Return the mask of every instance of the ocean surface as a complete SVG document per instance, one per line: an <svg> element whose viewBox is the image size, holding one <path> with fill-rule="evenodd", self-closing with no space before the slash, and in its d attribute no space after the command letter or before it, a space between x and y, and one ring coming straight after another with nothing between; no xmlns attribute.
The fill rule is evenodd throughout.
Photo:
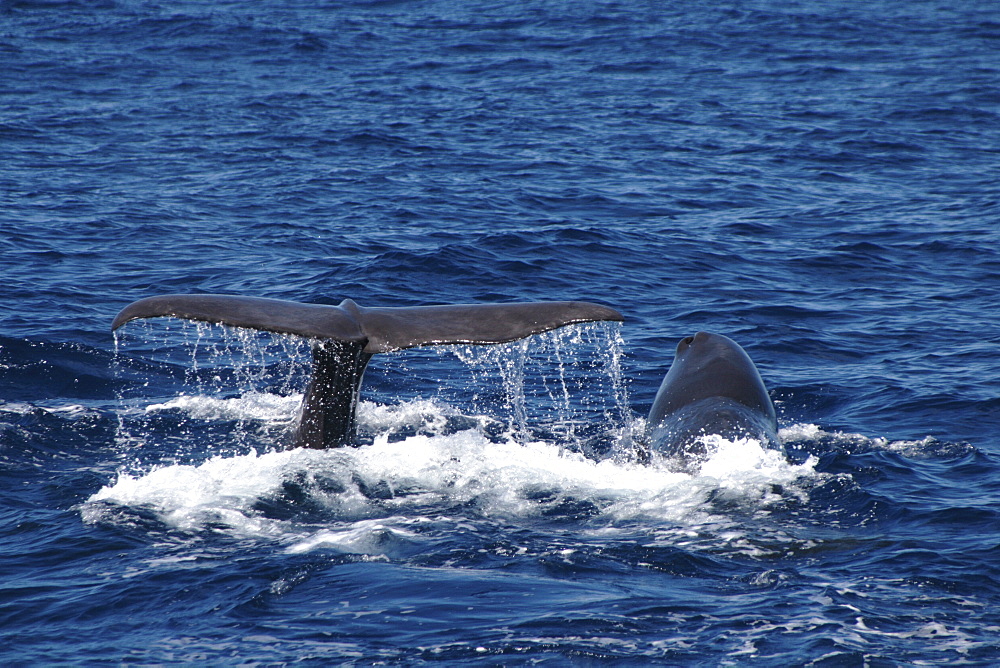
<svg viewBox="0 0 1000 668"><path fill-rule="evenodd" d="M343 1L0 0L0 657L6 665L395 665L992 666L1000 663L1000 4L978 0L669 2L421 0ZM285 447L308 374L309 341L158 317L110 331L113 316L132 300L164 293L227 293L331 304L348 297L367 307L583 299L618 308L624 324L575 325L508 345L422 348L374 357L361 390L359 447L319 451ZM775 402L786 458L751 441L717 441L717 452L696 472L680 473L628 457L678 340L701 329L731 336L754 358Z"/></svg>

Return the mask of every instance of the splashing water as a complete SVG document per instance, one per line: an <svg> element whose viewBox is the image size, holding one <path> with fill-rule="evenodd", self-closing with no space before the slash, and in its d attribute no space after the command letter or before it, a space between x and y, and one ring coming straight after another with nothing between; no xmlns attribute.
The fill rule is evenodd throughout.
<svg viewBox="0 0 1000 668"><path fill-rule="evenodd" d="M128 416L123 444L135 457L132 467L123 467L116 480L92 496L83 510L87 521L107 521L110 507L149 508L167 525L192 532L216 526L234 534L281 541L293 553L325 548L377 555L415 541L413 525L434 516L589 519L607 529L619 524L675 525L684 529L724 523L705 504L719 494L763 504L774 502L771 487L814 475L814 459L795 465L752 442L719 440L698 476L672 472L661 465L640 466L617 454L630 443L631 429L642 422L629 415L621 370L622 344L617 325L574 325L514 343L491 346L452 346L385 356L384 377L406 380L430 372L437 383L434 396L359 402L358 421L367 445L325 451L279 450L279 433L295 419L309 365L307 345L289 337L197 324L155 334L144 327L141 358L122 357L121 367L133 372L164 373L181 381L179 394L143 405L139 397L123 398ZM376 394L386 392L384 379L375 378ZM463 362L457 371L449 359Z"/></svg>
<svg viewBox="0 0 1000 668"><path fill-rule="evenodd" d="M600 323L569 326L512 343L487 346L446 346L379 355L372 359L361 394L373 393L381 409L363 401L359 410L359 429L364 440L375 439L384 427L375 414L418 392L431 394L421 412L422 420L392 426L403 435L430 428L433 433L447 422L450 429L479 426L495 436L525 442L534 438L554 441L572 449L608 450L616 442L629 438L628 397L621 373L622 341L618 324ZM264 450L281 445L280 433L293 419L311 368L310 341L296 337L173 319L165 319L166 325L145 321L116 339L116 370L135 381L120 394L123 407L119 437L125 449L134 449L138 441L149 445L164 438L172 442L166 454L190 456L199 451L196 445L200 435L212 434L211 452L247 452L249 448ZM153 399L143 394L151 384L176 389L177 395ZM150 422L165 422L164 429L150 429ZM456 358L463 364L458 368L448 362ZM411 414L416 404L406 403Z"/></svg>
<svg viewBox="0 0 1000 668"><path fill-rule="evenodd" d="M705 504L710 498L721 494L763 507L778 500L771 490L775 484L791 484L814 475L814 459L797 466L771 457L772 452L750 443L728 443L706 463L700 476L672 472L656 466L640 466L608 459L596 461L545 442L492 441L473 428L450 435L414 435L393 443L381 435L371 445L322 451L302 449L213 457L197 465L179 464L156 467L144 474L123 473L89 499L83 514L89 522L107 519L108 503L127 507L152 509L164 524L189 531L218 526L235 535L277 539L296 552L322 547L343 548L342 540L354 544L363 533L407 532L410 525L436 517L521 520L576 518L607 528L638 523L661 529L666 525L693 531L707 524L726 523ZM284 511L271 514L265 506L284 505Z"/></svg>

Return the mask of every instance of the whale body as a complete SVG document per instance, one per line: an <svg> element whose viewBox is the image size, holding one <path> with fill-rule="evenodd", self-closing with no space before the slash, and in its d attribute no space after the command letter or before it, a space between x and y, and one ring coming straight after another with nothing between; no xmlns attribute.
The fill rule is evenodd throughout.
<svg viewBox="0 0 1000 668"><path fill-rule="evenodd" d="M679 468L689 470L710 454L707 436L717 435L728 440L747 438L754 439L766 447L783 450L778 438L775 409L759 372L747 353L733 340L723 335L700 332L681 340L678 344L674 359L657 393L646 421L646 443L649 450L680 464Z"/></svg>

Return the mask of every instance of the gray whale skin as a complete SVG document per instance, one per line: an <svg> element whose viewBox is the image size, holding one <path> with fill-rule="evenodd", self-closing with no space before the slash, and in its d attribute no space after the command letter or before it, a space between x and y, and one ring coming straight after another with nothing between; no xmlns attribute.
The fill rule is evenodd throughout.
<svg viewBox="0 0 1000 668"><path fill-rule="evenodd" d="M742 347L726 336L703 332L681 339L678 344L674 359L656 395L646 422L646 457L651 451L672 460L682 469L690 470L710 454L705 436L714 434L730 440L752 438L772 449L784 451L778 438L775 409L756 367Z"/></svg>

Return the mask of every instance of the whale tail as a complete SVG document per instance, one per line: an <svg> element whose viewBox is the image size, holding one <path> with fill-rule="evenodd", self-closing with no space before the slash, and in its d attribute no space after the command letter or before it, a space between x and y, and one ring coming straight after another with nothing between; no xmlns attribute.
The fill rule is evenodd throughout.
<svg viewBox="0 0 1000 668"><path fill-rule="evenodd" d="M574 323L623 320L623 316L612 308L579 301L364 308L347 299L336 306L227 295L166 295L142 299L125 307L113 320L113 330L134 319L168 316L313 338L313 373L304 397L295 437L297 446L319 448L337 447L348 443L354 435L356 406L364 371L373 354L429 345L506 343Z"/></svg>

